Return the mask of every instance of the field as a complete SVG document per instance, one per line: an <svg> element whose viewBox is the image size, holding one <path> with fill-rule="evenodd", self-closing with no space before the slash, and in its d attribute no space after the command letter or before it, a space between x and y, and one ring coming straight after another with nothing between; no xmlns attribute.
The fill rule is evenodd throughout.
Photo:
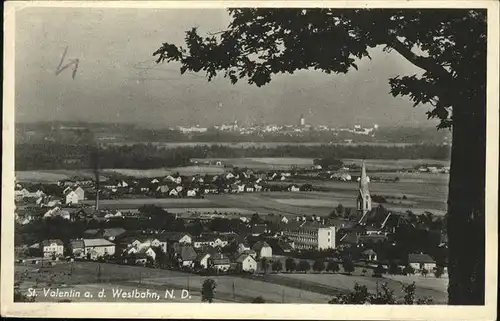
<svg viewBox="0 0 500 321"><path fill-rule="evenodd" d="M436 278L432 276L428 276L424 281L417 277L407 276L401 276L396 280L391 276L380 278L376 278L369 276L354 275L350 276L342 274L314 274L316 273L300 274L296 273L294 274L283 274L272 276L278 278L292 278L301 281L315 283L328 286L335 288L347 290L352 290L356 284L367 286L369 292L376 292L378 286L380 290L381 284L387 282L389 289L393 290L395 295L400 298L405 295L403 294L401 282L405 284L410 284L415 280L416 288L416 298L431 297L437 303L442 304L446 304L447 300L447 278Z"/></svg>
<svg viewBox="0 0 500 321"><path fill-rule="evenodd" d="M356 182L349 183L334 181L314 181L312 185L324 188L326 191L300 192L268 192L229 194L207 195L204 199L196 198L145 198L110 200L100 200L100 206L104 209L137 209L143 205L156 205L172 212L178 213L191 211L204 212L212 212L234 213L245 215L251 214L256 212L264 214L272 213L296 216L297 215L327 215L339 204L348 207L355 207L358 186ZM443 215L446 209L446 197L447 193L446 180L443 176L442 180L415 182L401 180L400 182L382 183L374 182L369 185L372 194L386 197L388 202L382 205L387 208L396 211L402 211L411 210L417 214L428 211L438 215ZM94 201L89 200L82 202L87 205L93 205ZM306 182L297 180L296 183L301 184ZM407 199L401 199L404 195Z"/></svg>
<svg viewBox="0 0 500 321"><path fill-rule="evenodd" d="M285 185L295 183L300 185L308 183L322 190L314 192L274 192L210 195L203 199L141 199L101 200L101 208L126 209L136 209L145 204L154 204L176 212L189 211L213 211L218 209L222 211L243 214L256 213L273 213L293 215L327 215L339 204L350 207L355 207L358 186L357 182L343 182L332 180L310 179L289 179L283 182L272 182L272 184ZM370 194L384 197L388 201L382 206L395 211L403 211L410 210L417 214L427 211L437 214L445 214L449 174L417 173L408 173L400 171L404 168L408 169L420 164L440 164L446 166L447 162L422 159L420 160L366 160L368 176L391 180L398 178L398 182L387 182L371 181L370 186ZM197 173L220 173L230 169L219 166L204 165L203 161L221 161L226 165L270 170L277 169L288 169L291 165L300 166L310 166L314 161L310 158L235 158L230 159L209 159L199 160L201 165L179 168L144 170L120 169L106 169L102 171L104 177L118 174L139 177L160 177L177 172L183 175L191 175ZM17 178L22 181L30 180L39 181L55 181L77 175L92 178L92 170L70 171L59 171L32 171L16 172ZM344 159L346 163L360 164L362 160L352 159ZM91 205L93 201L86 201L85 204ZM394 171L383 172L390 168Z"/></svg>
<svg viewBox="0 0 500 321"><path fill-rule="evenodd" d="M168 149L180 147L187 147L210 146L216 145L221 146L225 146L235 148L274 148L282 146L321 146L325 145L336 146L373 146L396 147L402 147L415 145L410 143L393 143L375 142L353 143L348 143L306 142L149 142L140 141L136 142L110 142L105 145L126 146L130 146L138 144L149 144Z"/></svg>
<svg viewBox="0 0 500 321"><path fill-rule="evenodd" d="M16 181L22 182L56 182L62 180L68 179L74 176L79 176L87 178L93 178L94 176L92 170L35 170L31 171L15 171ZM107 178L101 176L103 181Z"/></svg>
<svg viewBox="0 0 500 321"><path fill-rule="evenodd" d="M210 166L188 166L184 167L167 168L151 169L144 169L146 170L139 169L104 169L103 173L110 175L117 174L139 178L143 178L162 177L173 174L178 173L181 175L190 176L198 174L207 174L214 175L224 173L225 171L224 167Z"/></svg>
<svg viewBox="0 0 500 321"><path fill-rule="evenodd" d="M368 170L373 170L396 169L407 169L426 164L430 165L431 164L445 166L449 166L451 162L447 161L427 159L413 159L391 160L386 160L366 159L365 163ZM342 159L343 163L347 165L353 164L360 165L362 161L361 159Z"/></svg>
<svg viewBox="0 0 500 321"><path fill-rule="evenodd" d="M218 161L221 161L223 165L227 165L235 167L244 168L248 168L256 170L289 170L292 166L301 167L309 167L313 165L313 158L299 158L285 157L283 158L212 158L196 159L192 159L192 161L197 161L200 165L206 162L210 162L214 163Z"/></svg>
<svg viewBox="0 0 500 321"><path fill-rule="evenodd" d="M108 294L113 288L150 290L162 293L169 289L178 290L187 289L195 302L200 302L202 282L208 277L195 275L182 272L141 267L88 262L76 262L72 263L60 263L52 267L41 268L37 266L16 266L15 280L23 294L30 287L39 289L51 287L55 290L56 286L63 290L78 289L98 292L102 288L107 289ZM326 303L331 296L324 294L292 287L288 287L263 281L232 276L215 276L210 278L214 279L217 285L214 302L249 302L257 296L262 296L268 303ZM51 299L40 296L36 298L40 302L52 301ZM106 301L120 301L108 295ZM101 273L98 277L99 265Z"/></svg>

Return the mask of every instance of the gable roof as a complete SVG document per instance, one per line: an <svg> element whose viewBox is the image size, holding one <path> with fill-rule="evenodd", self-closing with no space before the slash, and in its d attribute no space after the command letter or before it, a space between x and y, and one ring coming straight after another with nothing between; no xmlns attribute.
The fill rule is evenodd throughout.
<svg viewBox="0 0 500 321"><path fill-rule="evenodd" d="M164 232L158 235L158 239L162 241L168 241L177 242L186 235L190 237L192 236L188 233L180 232Z"/></svg>
<svg viewBox="0 0 500 321"><path fill-rule="evenodd" d="M235 263L242 263L249 257L253 260L255 261L255 259L250 255L246 253L243 253L237 257L235 261L237 262Z"/></svg>
<svg viewBox="0 0 500 321"><path fill-rule="evenodd" d="M183 261L192 261L196 259L197 255L196 251L194 249L191 245L184 245L178 244L180 245L174 246L175 251L179 254Z"/></svg>
<svg viewBox="0 0 500 321"><path fill-rule="evenodd" d="M264 241L259 241L252 246L252 250L259 251L263 248L266 247L270 247L268 243Z"/></svg>
<svg viewBox="0 0 500 321"><path fill-rule="evenodd" d="M413 253L408 255L408 262L411 263L435 263L435 260L431 258L428 254L417 254Z"/></svg>
<svg viewBox="0 0 500 321"><path fill-rule="evenodd" d="M73 249L78 248L82 248L84 247L84 243L82 239L75 239L77 240L72 240L70 244Z"/></svg>
<svg viewBox="0 0 500 321"><path fill-rule="evenodd" d="M85 247L91 247L108 246L114 246L115 244L104 239L83 239L83 240Z"/></svg>
<svg viewBox="0 0 500 321"><path fill-rule="evenodd" d="M50 239L48 240L43 240L42 243L43 246L49 246L53 243L56 243L58 245L64 245L62 241L58 239Z"/></svg>

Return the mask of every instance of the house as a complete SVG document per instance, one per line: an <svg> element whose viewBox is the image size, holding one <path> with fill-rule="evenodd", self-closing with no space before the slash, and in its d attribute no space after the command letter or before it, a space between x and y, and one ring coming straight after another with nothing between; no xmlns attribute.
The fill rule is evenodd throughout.
<svg viewBox="0 0 500 321"><path fill-rule="evenodd" d="M211 254L207 252L202 252L198 254L194 262L195 264L196 265L204 269L207 269L209 265L208 260L210 258Z"/></svg>
<svg viewBox="0 0 500 321"><path fill-rule="evenodd" d="M264 234L268 232L267 228L265 224L257 224L251 227L251 235L254 236L258 236Z"/></svg>
<svg viewBox="0 0 500 321"><path fill-rule="evenodd" d="M187 191L187 197L196 197L196 191L193 189L191 189Z"/></svg>
<svg viewBox="0 0 500 321"><path fill-rule="evenodd" d="M170 243L191 244L193 240L192 236L188 233L180 232L164 232L160 234L159 233L158 237L161 241L165 241Z"/></svg>
<svg viewBox="0 0 500 321"><path fill-rule="evenodd" d="M120 181L117 185L117 187L124 188L129 187L129 184L126 182L122 180L123 181Z"/></svg>
<svg viewBox="0 0 500 321"><path fill-rule="evenodd" d="M65 204L69 205L70 204L78 204L80 199L78 195L75 191L70 191L66 193L64 197L65 197Z"/></svg>
<svg viewBox="0 0 500 321"><path fill-rule="evenodd" d="M251 246L246 242L240 242L239 244L238 242L237 249L238 253L241 253L246 252L251 250Z"/></svg>
<svg viewBox="0 0 500 321"><path fill-rule="evenodd" d="M433 271L434 268L436 268L436 264L435 260L431 258L428 254L422 254L424 253L417 254L413 253L408 255L408 264L416 271L421 271L424 269L428 271L429 272Z"/></svg>
<svg viewBox="0 0 500 321"><path fill-rule="evenodd" d="M228 245L228 241L226 238L222 237L218 237L214 235L201 235L201 236L194 239L193 242L193 246L196 248L200 248L204 246L217 247L224 247Z"/></svg>
<svg viewBox="0 0 500 321"><path fill-rule="evenodd" d="M108 228L104 229L91 229L84 231L84 235L89 236L94 238L98 237L102 237L110 241L116 240L115 239L126 232L126 230L122 228Z"/></svg>
<svg viewBox="0 0 500 321"><path fill-rule="evenodd" d="M361 255L365 260L370 261L377 261L377 256L376 252L372 249L368 249L368 250L363 251Z"/></svg>
<svg viewBox="0 0 500 321"><path fill-rule="evenodd" d="M170 196L179 196L179 192L175 189L171 189L173 190L170 190L169 195Z"/></svg>
<svg viewBox="0 0 500 321"><path fill-rule="evenodd" d="M284 240L275 238L267 238L266 241L272 249L273 256L274 255L284 255L288 254L293 251L293 246L288 242Z"/></svg>
<svg viewBox="0 0 500 321"><path fill-rule="evenodd" d="M153 180L152 179L150 183L153 184L158 184L159 182L159 180L155 178Z"/></svg>
<svg viewBox="0 0 500 321"><path fill-rule="evenodd" d="M272 249L267 242L263 241L259 241L253 245L252 248L256 253L258 259L266 257L272 257Z"/></svg>
<svg viewBox="0 0 500 321"><path fill-rule="evenodd" d="M74 257L81 258L85 257L85 245L83 241L83 239L75 239L70 242L70 249Z"/></svg>
<svg viewBox="0 0 500 321"><path fill-rule="evenodd" d="M197 257L197 254L193 247L189 244L175 244L174 246L174 250L181 266L192 266Z"/></svg>
<svg viewBox="0 0 500 321"><path fill-rule="evenodd" d="M82 187L78 186L72 190L77 194L80 201L84 200L85 198L85 191Z"/></svg>
<svg viewBox="0 0 500 321"><path fill-rule="evenodd" d="M168 193L170 189L168 185L160 185L156 188L156 192L158 192L164 194Z"/></svg>
<svg viewBox="0 0 500 321"><path fill-rule="evenodd" d="M208 259L209 265L209 266L213 268L217 271L224 272L228 271L231 265L231 262L228 257L223 254L219 253L217 253L213 255Z"/></svg>
<svg viewBox="0 0 500 321"><path fill-rule="evenodd" d="M64 252L64 245L62 241L58 239L48 239L50 240L46 240L42 241L42 248L43 256L46 257L50 257L54 256L59 257L63 256Z"/></svg>
<svg viewBox="0 0 500 321"><path fill-rule="evenodd" d="M253 273L257 270L257 261L251 255L244 253L242 253L237 257L236 262L238 264L238 268L242 271Z"/></svg>
<svg viewBox="0 0 500 321"><path fill-rule="evenodd" d="M288 191L294 192L298 192L300 191L300 187L294 184L293 184L288 187Z"/></svg>
<svg viewBox="0 0 500 321"><path fill-rule="evenodd" d="M87 258L94 259L105 256L109 255L110 256L115 254L115 244L104 239L83 239L84 247L84 254Z"/></svg>

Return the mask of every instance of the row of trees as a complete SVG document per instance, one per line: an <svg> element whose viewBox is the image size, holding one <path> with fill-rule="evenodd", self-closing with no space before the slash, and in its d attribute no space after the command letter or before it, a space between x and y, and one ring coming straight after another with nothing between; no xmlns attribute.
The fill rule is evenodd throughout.
<svg viewBox="0 0 500 321"><path fill-rule="evenodd" d="M107 146L99 151L99 168L130 168L141 169L184 166L190 164L191 158L228 158L251 157L302 157L323 159L330 163L329 159L352 158L391 159L418 159L423 158L444 160L449 159L449 148L445 146L433 145L420 145L400 147L392 146L337 146L333 145L307 146L288 145L273 147L252 147L238 148L220 145L168 148L164 148L150 144L138 144L130 146ZM59 169L71 169L94 168L96 163L92 158L95 148L91 145L80 144L76 145L70 144L46 143L48 144L17 144L16 149L16 170ZM340 163L336 162L332 164L337 167Z"/></svg>

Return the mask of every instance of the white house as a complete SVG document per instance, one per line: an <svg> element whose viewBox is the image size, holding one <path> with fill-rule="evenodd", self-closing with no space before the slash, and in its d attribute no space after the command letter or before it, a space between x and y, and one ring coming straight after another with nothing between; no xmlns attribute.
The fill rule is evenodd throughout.
<svg viewBox="0 0 500 321"><path fill-rule="evenodd" d="M419 273L424 269L431 273L436 266L436 262L427 254L421 254L409 254L408 257L408 264L418 273Z"/></svg>
<svg viewBox="0 0 500 321"><path fill-rule="evenodd" d="M252 248L256 253L257 254L257 258L264 258L264 257L268 258L272 257L272 249L267 242L263 241L257 241Z"/></svg>
<svg viewBox="0 0 500 321"><path fill-rule="evenodd" d="M257 263L256 261L251 255L243 253L236 260L236 262L239 266L242 271L250 272L252 273L256 271L257 269Z"/></svg>
<svg viewBox="0 0 500 321"><path fill-rule="evenodd" d="M46 257L50 257L55 255L57 257L63 256L64 252L64 245L62 241L58 239L49 239L51 240L46 240L42 241L42 246L43 256Z"/></svg>
<svg viewBox="0 0 500 321"><path fill-rule="evenodd" d="M85 193L84 189L79 186L77 187L76 188L72 190L78 195L79 201L81 201L85 199Z"/></svg>
<svg viewBox="0 0 500 321"><path fill-rule="evenodd" d="M187 191L187 196L190 197L195 197L196 195L196 191L192 189L191 189Z"/></svg>
<svg viewBox="0 0 500 321"><path fill-rule="evenodd" d="M83 239L84 247L84 254L87 258L89 256L92 258L97 258L102 257L106 255L115 255L115 244L107 240L103 239Z"/></svg>
<svg viewBox="0 0 500 321"><path fill-rule="evenodd" d="M299 192L300 190L299 186L295 185L291 185L289 188L289 191L294 192Z"/></svg>
<svg viewBox="0 0 500 321"><path fill-rule="evenodd" d="M199 266L205 269L209 268L208 267L208 259L212 256L208 253L199 253L195 261Z"/></svg>
<svg viewBox="0 0 500 321"><path fill-rule="evenodd" d="M78 195L75 191L70 191L65 194L65 203L68 204L78 204L80 199Z"/></svg>
<svg viewBox="0 0 500 321"><path fill-rule="evenodd" d="M178 196L178 191L176 189L172 189L171 191L170 189L169 196Z"/></svg>

